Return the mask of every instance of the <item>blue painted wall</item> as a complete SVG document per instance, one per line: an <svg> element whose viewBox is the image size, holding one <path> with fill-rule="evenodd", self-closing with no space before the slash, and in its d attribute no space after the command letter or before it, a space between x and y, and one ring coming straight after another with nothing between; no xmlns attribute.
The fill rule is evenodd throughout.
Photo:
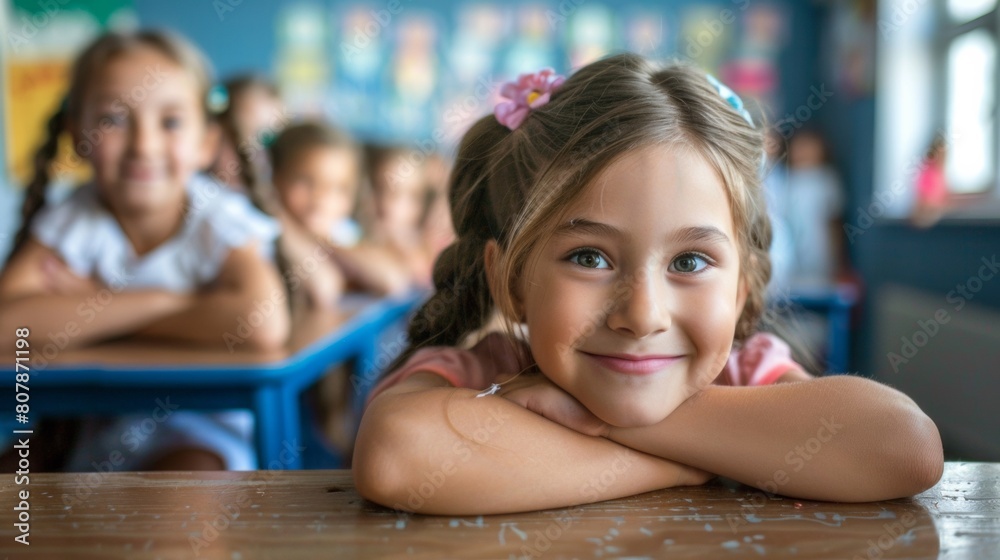
<svg viewBox="0 0 1000 560"><path fill-rule="evenodd" d="M275 23L284 6L293 2L268 2L261 0L220 0L213 2L202 0L179 0L168 2L153 0L135 0L135 9L142 26L168 27L181 32L201 47L211 60L219 76L224 78L235 73L251 71L274 75L276 42ZM779 114L792 110L808 97L810 86L820 83L819 48L819 28L822 23L823 9L811 3L786 0L774 0L771 4L779 7L788 14L787 29L791 48L785 49L780 59L780 94L787 106L779 108ZM662 11L667 19L676 22L686 8L707 3L689 0L668 3L636 0L635 4L643 4ZM420 10L445 14L444 19L449 22L460 2L453 0L422 0L419 4ZM707 4L736 11L746 4L746 0L720 0ZM332 14L339 3L328 0L316 0L310 3L326 7L322 12ZM237 3L231 11L215 9L212 5ZM370 2L373 9L382 9L387 2ZM558 0L551 0L553 8L559 5ZM676 24L670 29L676 34Z"/></svg>

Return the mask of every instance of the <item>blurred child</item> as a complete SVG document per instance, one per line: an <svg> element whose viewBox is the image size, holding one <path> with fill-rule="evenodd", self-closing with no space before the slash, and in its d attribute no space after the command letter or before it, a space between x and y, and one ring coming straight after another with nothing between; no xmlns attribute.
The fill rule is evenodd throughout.
<svg viewBox="0 0 1000 560"><path fill-rule="evenodd" d="M341 291L329 288L332 275L343 276L349 288L380 295L400 293L408 288L408 280L404 266L382 248L363 242L361 226L353 219L363 170L360 149L349 136L323 123L307 122L288 127L276 139L270 149L273 172L272 180L282 207L281 213L287 239L285 245L292 261L301 261L312 255L319 265L317 272L305 275L301 281L317 306L335 305Z"/></svg>
<svg viewBox="0 0 1000 560"><path fill-rule="evenodd" d="M791 264L790 281L794 287L823 287L832 285L844 268L843 231L842 227L843 197L842 186L835 170L829 165L824 141L818 133L810 130L801 130L791 138L788 149L787 198L785 204L785 218L794 247L794 257Z"/></svg>
<svg viewBox="0 0 1000 560"><path fill-rule="evenodd" d="M212 175L237 190L245 189L242 180L239 150L245 152L242 156L248 159L255 167L255 173L264 181L270 177L270 166L267 155L267 147L288 123L289 118L276 86L263 77L252 75L245 75L233 78L224 83L222 101L224 108L219 118L227 132L223 137L215 160L210 170Z"/></svg>
<svg viewBox="0 0 1000 560"><path fill-rule="evenodd" d="M452 239L446 196L441 181L447 177L446 165L440 157L431 158L405 147L373 147L368 150L369 177L371 184L371 214L366 225L372 241L384 248L406 267L412 284L416 286L430 287L434 259Z"/></svg>
<svg viewBox="0 0 1000 560"><path fill-rule="evenodd" d="M196 172L207 166L218 145L210 132L211 115L206 102L211 83L210 71L202 55L186 41L169 33L145 31L132 34L108 33L95 40L74 63L65 105L49 120L47 141L36 154L36 174L26 190L21 228L0 279L0 337L7 341L18 327L29 327L33 344L50 332L62 332L71 320L76 326L67 347L79 347L130 334L210 347L225 347L223 334L237 328L237 319L254 312L256 302L272 300L276 311L232 350L282 348L291 328L281 278L272 260L279 223L251 206L245 197L221 189ZM247 413L204 414L177 409L157 428L156 434L128 452L120 469L254 469L257 462L249 441L250 419ZM77 154L93 166L93 180L56 205L45 206L45 196L61 133L71 133ZM90 468L91 460L104 460L137 418L121 417L109 424L85 424L85 436L70 459L70 470ZM81 303L111 294L113 301L96 313L80 314Z"/></svg>
<svg viewBox="0 0 1000 560"><path fill-rule="evenodd" d="M937 223L949 207L949 199L945 171L945 165L947 154L947 145L943 135L937 134L931 142L917 176L916 183L916 200L911 216L911 223L917 227L926 228Z"/></svg>
<svg viewBox="0 0 1000 560"><path fill-rule="evenodd" d="M790 237L786 220L788 197L788 171L786 166L785 139L774 129L768 129L765 138L765 150L766 160L763 184L768 213L772 228L772 241L769 253L772 265L771 282L768 289L773 293L788 293L794 252L794 243Z"/></svg>
<svg viewBox="0 0 1000 560"><path fill-rule="evenodd" d="M767 296L770 228L760 186L761 136L733 93L698 70L680 65L662 66L637 55L623 54L592 62L565 81L547 69L502 86L504 101L463 136L450 184L456 239L434 264L435 293L411 320L407 347L394 370L375 387L361 423L352 471L359 494L387 507L438 515L482 515L567 507L681 485L702 484L717 474L773 492L816 500L873 501L913 495L937 483L943 469L941 441L934 423L905 395L861 376L839 375L815 380L790 358L788 348L778 337L757 332ZM791 451L816 435L836 442L823 448L823 458L774 484ZM469 338L499 314L507 327L474 343ZM415 492L436 476L431 492ZM611 469L628 474L604 481Z"/></svg>
<svg viewBox="0 0 1000 560"><path fill-rule="evenodd" d="M443 154L435 153L429 156L425 166L425 180L431 193L431 199L424 226L425 236L432 257L432 261L436 259L444 249L454 241L455 235L450 212L448 194L448 180L451 169L451 163Z"/></svg>

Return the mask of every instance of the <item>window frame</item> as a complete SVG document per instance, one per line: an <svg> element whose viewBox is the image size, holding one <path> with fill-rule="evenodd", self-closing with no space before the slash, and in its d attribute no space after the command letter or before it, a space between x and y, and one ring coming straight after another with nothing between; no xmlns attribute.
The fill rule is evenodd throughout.
<svg viewBox="0 0 1000 560"><path fill-rule="evenodd" d="M992 133L994 141L992 177L987 182L984 189L970 192L958 192L948 189L949 196L958 199L974 199L1000 197L1000 112L998 108L1000 104L1000 32L1000 2L988 11L981 15L966 21L954 21L948 11L947 0L938 0L935 4L936 10L933 53L934 90L933 95L935 111L936 130L948 132L950 124L948 114L950 100L948 96L948 78L949 72L948 59L949 51L956 39L976 30L985 30L994 38L997 55L994 61L994 89L993 128Z"/></svg>

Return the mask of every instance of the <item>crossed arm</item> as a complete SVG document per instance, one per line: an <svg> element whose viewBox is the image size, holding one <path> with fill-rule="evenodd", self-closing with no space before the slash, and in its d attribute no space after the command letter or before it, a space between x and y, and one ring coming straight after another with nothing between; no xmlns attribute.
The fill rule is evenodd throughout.
<svg viewBox="0 0 1000 560"><path fill-rule="evenodd" d="M246 348L273 349L283 346L291 328L285 301L273 302L283 291L280 278L275 270L260 258L255 247L249 246L232 250L222 266L219 277L211 288L195 294L180 294L154 289L118 291L73 274L50 249L32 240L6 265L0 279L0 340L9 340L17 327L30 327L35 335L45 340L51 334L65 333L66 348L80 347L103 340L135 333L205 345L225 345L223 334L237 329L236 317L247 317L259 307L272 310L260 327L253 330L242 346Z"/></svg>
<svg viewBox="0 0 1000 560"><path fill-rule="evenodd" d="M936 427L908 397L884 385L857 376L839 376L805 381L753 388L710 386L685 402L661 423L644 428L611 428L592 418L577 402L539 375L534 388L506 395L475 398L473 390L456 389L432 374L418 374L374 398L362 421L353 466L358 490L366 497L387 506L436 514L500 513L560 507L615 498L676 485L702 484L716 473L768 491L809 499L841 501L871 501L912 495L932 486L940 477L943 463L940 439Z"/></svg>

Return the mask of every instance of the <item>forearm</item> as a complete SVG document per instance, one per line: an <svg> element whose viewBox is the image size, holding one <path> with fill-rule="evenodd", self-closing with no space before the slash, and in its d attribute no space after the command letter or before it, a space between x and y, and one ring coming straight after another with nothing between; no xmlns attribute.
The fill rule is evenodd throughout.
<svg viewBox="0 0 1000 560"><path fill-rule="evenodd" d="M281 288L275 288L269 296L261 291L249 292L245 290L217 289L192 296L189 305L179 312L163 318L140 331L138 335L172 340L209 347L226 348L230 351L245 350L272 350L283 345L290 327L287 299Z"/></svg>
<svg viewBox="0 0 1000 560"><path fill-rule="evenodd" d="M401 263L395 259L386 251L373 247L345 247L327 246L326 248L334 262L343 270L347 280L367 291L375 292L379 295L394 295L405 291L409 286L409 277L405 263Z"/></svg>
<svg viewBox="0 0 1000 560"><path fill-rule="evenodd" d="M186 297L158 290L115 293L106 289L90 294L70 295L40 294L5 301L0 304L0 341L12 340L16 328L28 327L37 341L52 342L62 349L74 348L132 333L187 306Z"/></svg>
<svg viewBox="0 0 1000 560"><path fill-rule="evenodd" d="M703 482L691 468L641 453L602 438L580 435L500 397L475 398L473 390L438 388L412 393L379 396L371 405L363 418L355 451L353 470L359 491L364 496L389 507L433 514L494 514L563 507L621 497L680 484Z"/></svg>
<svg viewBox="0 0 1000 560"><path fill-rule="evenodd" d="M326 308L334 306L342 296L346 286L346 281L344 275L322 244L296 226L286 224L281 240L283 249L290 268L286 273L290 289L293 293L300 290L306 295L310 304L315 307Z"/></svg>
<svg viewBox="0 0 1000 560"><path fill-rule="evenodd" d="M681 405L661 423L644 428L611 428L608 438L637 450L678 461L773 492L805 498L841 501L868 501L914 495L937 482L943 463L940 438L934 425L909 398L891 388L863 378L845 375L818 379L811 381L750 388L708 387Z"/></svg>

